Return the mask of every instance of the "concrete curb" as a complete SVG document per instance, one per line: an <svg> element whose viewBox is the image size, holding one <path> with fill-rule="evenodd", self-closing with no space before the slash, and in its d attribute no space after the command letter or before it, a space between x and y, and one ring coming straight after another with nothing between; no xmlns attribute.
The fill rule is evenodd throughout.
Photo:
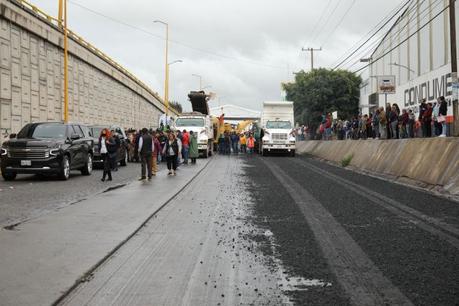
<svg viewBox="0 0 459 306"><path fill-rule="evenodd" d="M459 196L459 141L455 138L427 138L422 139L376 140L319 141L305 141L297 144L297 153L306 154L339 164L345 157L353 156L349 166L355 170L379 177L394 179L406 185L415 186L422 189L432 191L438 194L449 195L453 198Z"/></svg>

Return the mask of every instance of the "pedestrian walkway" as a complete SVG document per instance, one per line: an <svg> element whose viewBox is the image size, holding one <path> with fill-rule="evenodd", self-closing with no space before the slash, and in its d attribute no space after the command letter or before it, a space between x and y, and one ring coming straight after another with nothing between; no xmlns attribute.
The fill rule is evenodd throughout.
<svg viewBox="0 0 459 306"><path fill-rule="evenodd" d="M49 305L53 303L91 269L118 247L141 227L152 215L186 186L212 160L199 160L197 166L180 167L177 177L167 177L167 173L164 169L151 181L134 182L123 188L112 190L24 223L12 230L0 230L0 276L0 305Z"/></svg>

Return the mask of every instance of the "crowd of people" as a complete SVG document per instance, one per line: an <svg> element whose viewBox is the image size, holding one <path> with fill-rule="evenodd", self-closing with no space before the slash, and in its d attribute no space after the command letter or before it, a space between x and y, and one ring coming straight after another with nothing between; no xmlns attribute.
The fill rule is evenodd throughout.
<svg viewBox="0 0 459 306"><path fill-rule="evenodd" d="M132 162L140 162L141 166L141 175L139 180L150 180L158 173L158 165L162 162L166 162L169 176L176 176L179 165L196 164L196 160L199 156L198 143L198 135L192 131L182 130L173 131L166 127L162 127L156 130L144 128L138 131L132 130L127 130L128 142L128 160ZM117 152L120 145L118 138L114 132L104 128L99 135L99 149L104 162L102 181L112 181L112 171L117 171ZM247 133L225 132L218 140L218 152L223 155L244 153L253 154L255 146L255 139L252 133Z"/></svg>
<svg viewBox="0 0 459 306"><path fill-rule="evenodd" d="M330 113L324 116L322 121L314 136L305 125L297 129L298 140L302 140L309 138L327 140L331 140L333 136L338 140L351 139L396 139L426 137L447 137L447 122L448 104L443 96L438 98L436 103L427 103L425 99L421 101L418 114L414 113L412 109L402 109L396 104L387 104L386 107L379 107L369 114L355 116L349 120L333 120Z"/></svg>
<svg viewBox="0 0 459 306"><path fill-rule="evenodd" d="M195 164L199 154L197 136L193 131L172 131L169 129L161 129L155 130L144 128L139 131L132 130L128 131L128 160L134 162L140 162L141 166L141 175L139 180L150 180L158 173L158 165L162 162L166 162L169 176L175 176L178 167L182 164ZM107 176L109 181L112 180L113 160L116 161L117 147L116 140L112 133L106 129L101 131L99 139L99 149L104 161L104 170L102 180L104 182Z"/></svg>
<svg viewBox="0 0 459 306"><path fill-rule="evenodd" d="M238 133L234 131L232 132L226 132L220 135L218 142L218 150L219 154L224 155L228 155L232 153L234 154L245 153L252 155L254 152L256 140L251 132L242 133L238 134Z"/></svg>

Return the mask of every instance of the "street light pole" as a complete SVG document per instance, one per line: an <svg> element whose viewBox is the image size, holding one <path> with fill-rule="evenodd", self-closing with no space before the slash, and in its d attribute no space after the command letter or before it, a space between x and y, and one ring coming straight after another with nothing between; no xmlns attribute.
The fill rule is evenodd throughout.
<svg viewBox="0 0 459 306"><path fill-rule="evenodd" d="M166 117L168 115L169 103L169 72L168 53L169 33L169 27L168 23L159 20L155 20L154 23L160 23L166 26L166 34L165 55L165 74L164 95L165 113Z"/></svg>
<svg viewBox="0 0 459 306"><path fill-rule="evenodd" d="M175 61L168 63L167 73L168 81L169 83L169 76L170 66L177 63L181 63L184 61L182 60L175 60ZM167 86L167 99L169 100L169 90L169 86ZM169 109L166 109L166 117L167 115L167 110ZM169 106L169 101L168 102L167 107Z"/></svg>
<svg viewBox="0 0 459 306"><path fill-rule="evenodd" d="M193 74L191 75L199 78L199 89L201 92L202 88L202 76L197 74Z"/></svg>
<svg viewBox="0 0 459 306"><path fill-rule="evenodd" d="M64 108L63 115L65 123L68 123L69 110L68 91L68 41L67 18L67 0L59 0L59 4L58 19L59 25L64 33Z"/></svg>

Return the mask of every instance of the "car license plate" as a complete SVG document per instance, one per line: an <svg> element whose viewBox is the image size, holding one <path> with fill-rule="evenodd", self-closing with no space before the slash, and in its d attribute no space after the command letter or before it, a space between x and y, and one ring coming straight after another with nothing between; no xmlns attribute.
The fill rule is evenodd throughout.
<svg viewBox="0 0 459 306"><path fill-rule="evenodd" d="M31 160L21 160L21 166L30 166L32 165Z"/></svg>

